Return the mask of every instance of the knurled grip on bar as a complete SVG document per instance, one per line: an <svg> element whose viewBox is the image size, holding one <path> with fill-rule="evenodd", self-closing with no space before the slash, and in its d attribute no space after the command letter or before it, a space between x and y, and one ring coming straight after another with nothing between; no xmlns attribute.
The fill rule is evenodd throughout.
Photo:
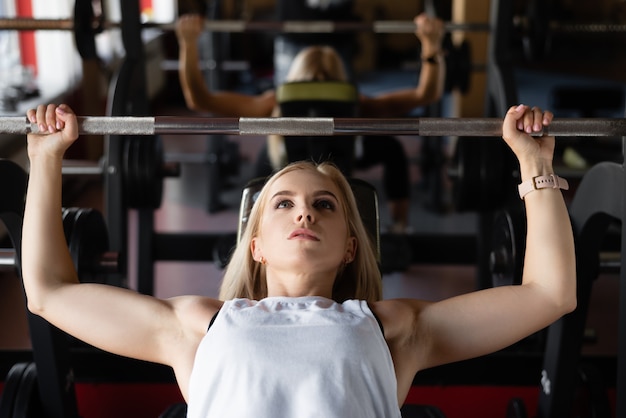
<svg viewBox="0 0 626 418"><path fill-rule="evenodd" d="M77 117L79 134L108 135L155 135L155 117L124 117ZM30 122L26 117L0 117L0 134L19 134L40 133L39 126Z"/></svg>

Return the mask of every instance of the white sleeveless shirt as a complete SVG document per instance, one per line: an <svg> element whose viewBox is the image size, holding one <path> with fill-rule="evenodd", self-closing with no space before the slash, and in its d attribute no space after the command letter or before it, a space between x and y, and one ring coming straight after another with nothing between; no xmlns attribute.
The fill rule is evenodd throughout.
<svg viewBox="0 0 626 418"><path fill-rule="evenodd" d="M225 302L197 350L189 387L188 418L277 418L284 417L313 418L397 418L401 417L397 399L397 383L391 356L379 324L365 301L350 300L340 304L323 297L272 297L258 301L239 299Z"/></svg>

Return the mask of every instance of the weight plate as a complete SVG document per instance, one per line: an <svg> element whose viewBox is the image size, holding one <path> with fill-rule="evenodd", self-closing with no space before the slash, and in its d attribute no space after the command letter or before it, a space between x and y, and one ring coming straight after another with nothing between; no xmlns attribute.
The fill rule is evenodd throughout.
<svg viewBox="0 0 626 418"><path fill-rule="evenodd" d="M62 212L63 225L65 238L68 245L71 241L72 231L73 233L74 224L76 215L80 208L73 207L68 208L64 208Z"/></svg>
<svg viewBox="0 0 626 418"><path fill-rule="evenodd" d="M583 363L579 365L578 374L579 381L576 390L572 416L580 417L603 418L609 418L612 416L610 403L608 395L606 383L602 374L596 367L588 363Z"/></svg>
<svg viewBox="0 0 626 418"><path fill-rule="evenodd" d="M525 405L522 399L516 398L512 398L509 402L507 406L506 418L527 418L528 416Z"/></svg>
<svg viewBox="0 0 626 418"><path fill-rule="evenodd" d="M79 277L82 282L104 282L100 276L98 266L99 261L102 254L109 250L109 240L107 227L104 218L100 212L94 209L88 208L84 208L77 211L75 215L74 225L69 242L69 247L73 262L76 267Z"/></svg>
<svg viewBox="0 0 626 418"><path fill-rule="evenodd" d="M0 418L12 418L15 402L22 378L25 371L29 364L30 363L17 363L11 367L4 382L4 387L0 399Z"/></svg>
<svg viewBox="0 0 626 418"><path fill-rule="evenodd" d="M452 169L448 173L452 183L452 195L454 207L459 211L471 211L479 208L480 175L481 157L480 139L469 137L461 137L457 140Z"/></svg>
<svg viewBox="0 0 626 418"><path fill-rule="evenodd" d="M126 200L126 203L130 208L134 202L134 198L137 194L137 187L135 183L136 178L132 170L133 165L132 160L134 156L132 151L133 143L130 137L124 137L124 143L122 160L123 162L123 179L122 183L124 188L123 192Z"/></svg>
<svg viewBox="0 0 626 418"><path fill-rule="evenodd" d="M508 209L499 210L494 216L493 227L492 249L490 255L490 269L492 281L492 286L514 285L521 284L521 280L525 243L525 218L522 210Z"/></svg>
<svg viewBox="0 0 626 418"><path fill-rule="evenodd" d="M22 376L17 394L16 393L14 408L12 418L40 418L44 415L39 393L39 389L37 379L37 372L35 362L28 364Z"/></svg>
<svg viewBox="0 0 626 418"><path fill-rule="evenodd" d="M145 198L144 207L150 209L157 209L161 206L163 183L162 167L163 165L163 156L162 141L160 137L155 136L153 141L142 141L141 147L143 156L141 170L143 174L142 179L143 181L142 188L145 192Z"/></svg>
<svg viewBox="0 0 626 418"><path fill-rule="evenodd" d="M508 196L504 188L506 179L505 167L506 153L505 144L501 141L496 141L488 139L479 139L479 146L481 155L478 179L478 196L476 209L480 211L490 211L502 206Z"/></svg>
<svg viewBox="0 0 626 418"><path fill-rule="evenodd" d="M146 199L145 181L142 175L142 158L143 160L142 151L141 138L132 137L132 147L133 151L132 158L132 170L135 180L136 188L134 198L135 200L132 205L128 204L131 208L141 208L144 206Z"/></svg>

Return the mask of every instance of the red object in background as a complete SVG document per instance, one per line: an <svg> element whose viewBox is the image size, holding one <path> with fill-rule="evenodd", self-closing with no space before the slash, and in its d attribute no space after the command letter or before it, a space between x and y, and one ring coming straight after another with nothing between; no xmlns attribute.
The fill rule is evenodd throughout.
<svg viewBox="0 0 626 418"><path fill-rule="evenodd" d="M140 0L140 12L149 16L153 16L153 4L152 0Z"/></svg>
<svg viewBox="0 0 626 418"><path fill-rule="evenodd" d="M21 61L22 66L28 68L32 68L34 77L38 74L37 63L35 33L34 31L19 31L19 38ZM16 0L16 11L18 17L24 17L33 18L32 0Z"/></svg>

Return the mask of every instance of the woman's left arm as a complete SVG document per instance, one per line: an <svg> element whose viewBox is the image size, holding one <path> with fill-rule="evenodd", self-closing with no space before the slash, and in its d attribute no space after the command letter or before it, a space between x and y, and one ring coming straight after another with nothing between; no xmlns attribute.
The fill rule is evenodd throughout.
<svg viewBox="0 0 626 418"><path fill-rule="evenodd" d="M414 108L431 104L441 99L444 91L445 75L445 62L442 50L442 43L444 32L444 24L440 19L428 17L425 12L415 17L416 29L415 33L421 44L421 69L417 86L415 88L401 89L370 98L362 96L360 104L360 112L365 117L404 117Z"/></svg>
<svg viewBox="0 0 626 418"><path fill-rule="evenodd" d="M399 339L418 356L411 359L416 370L487 354L506 347L546 327L576 307L576 271L573 233L568 212L560 188L544 188L528 193L524 198L527 217L527 238L523 272L521 285L497 287L474 292L434 303L407 301L398 302L405 306L403 312L412 314L411 326L403 329L406 338ZM554 137L530 137L531 132L540 130L552 120L552 113L521 105L510 108L504 120L503 137L519 159L522 182L531 181L537 176L553 174L552 159L555 141Z"/></svg>

